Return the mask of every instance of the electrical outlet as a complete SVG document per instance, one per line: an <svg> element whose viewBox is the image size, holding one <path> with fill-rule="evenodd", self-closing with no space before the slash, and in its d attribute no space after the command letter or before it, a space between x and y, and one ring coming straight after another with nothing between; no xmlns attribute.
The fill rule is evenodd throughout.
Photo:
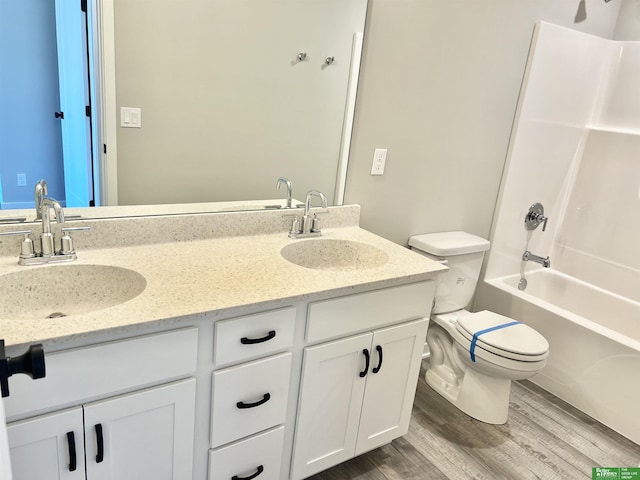
<svg viewBox="0 0 640 480"><path fill-rule="evenodd" d="M19 187L23 187L27 185L26 176L26 174L19 174L21 173L17 174L17 184Z"/></svg>
<svg viewBox="0 0 640 480"><path fill-rule="evenodd" d="M373 160L372 164L371 175L383 175L385 166L387 153L387 149L375 149Z"/></svg>

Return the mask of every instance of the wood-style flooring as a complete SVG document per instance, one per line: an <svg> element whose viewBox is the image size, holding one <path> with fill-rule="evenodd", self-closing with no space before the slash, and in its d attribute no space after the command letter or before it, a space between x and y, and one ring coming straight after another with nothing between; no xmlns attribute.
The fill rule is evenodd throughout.
<svg viewBox="0 0 640 480"><path fill-rule="evenodd" d="M414 480L467 479L496 480L542 479L557 480L592 479L592 467L638 467L640 463L640 446L611 430L580 411L528 381L513 382L508 422L504 425L489 425L473 419L462 413L430 388L424 381L424 367L428 365L424 361L408 434L387 445L313 476L312 480ZM628 415L638 415L637 411Z"/></svg>

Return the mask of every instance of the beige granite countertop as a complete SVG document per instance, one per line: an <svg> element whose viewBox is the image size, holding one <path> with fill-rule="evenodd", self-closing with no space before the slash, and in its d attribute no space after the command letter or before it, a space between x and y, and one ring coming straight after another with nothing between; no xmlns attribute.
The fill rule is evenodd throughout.
<svg viewBox="0 0 640 480"><path fill-rule="evenodd" d="M323 238L352 240L372 245L389 255L389 261L381 266L359 270L338 271L309 269L290 263L280 255L281 249L294 242L314 241L305 239L291 240L285 232L193 239L187 241L93 248L78 248L78 259L72 263L31 267L17 266L17 256L0 256L0 275L29 269L50 268L64 268L70 265L109 265L132 269L146 278L146 287L142 293L125 303L89 313L51 319L35 318L10 319L0 317L0 338L4 338L7 346L21 346L35 342L58 344L102 333L143 328L154 325L176 324L193 315L206 315L212 318L240 314L249 307L257 309L277 308L285 302L311 298L320 293L347 294L356 287L380 288L432 278L446 267L353 225L323 229Z"/></svg>

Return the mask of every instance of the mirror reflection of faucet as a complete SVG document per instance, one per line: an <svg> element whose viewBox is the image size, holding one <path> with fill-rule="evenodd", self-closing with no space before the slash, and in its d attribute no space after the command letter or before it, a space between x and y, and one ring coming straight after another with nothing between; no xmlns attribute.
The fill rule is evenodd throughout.
<svg viewBox="0 0 640 480"><path fill-rule="evenodd" d="M276 187L279 191L281 184L285 184L287 189L287 199L286 208L292 208L292 184L291 182L288 178L284 177L279 177L276 184Z"/></svg>

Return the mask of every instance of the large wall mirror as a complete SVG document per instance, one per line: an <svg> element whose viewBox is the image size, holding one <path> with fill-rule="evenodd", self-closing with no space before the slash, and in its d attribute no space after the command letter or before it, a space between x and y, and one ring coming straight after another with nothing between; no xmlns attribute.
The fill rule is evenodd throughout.
<svg viewBox="0 0 640 480"><path fill-rule="evenodd" d="M94 170L84 181L100 190L96 205L133 205L214 202L250 202L283 197L283 191L276 190L276 180L283 175L292 181L294 198L302 198L309 189L321 190L335 204L341 203L367 5L365 0L88 0L88 45L80 51L85 67L94 74L85 84L87 102L93 101L93 159L84 163ZM62 90L60 41L62 0L2 0L2 30L10 24L13 31L39 35L29 41L29 48L18 53L7 48L7 37L1 37L0 63L33 56L31 71L18 72L28 78L2 74L3 88L10 80L14 89L27 83L32 94L37 88L40 101L30 114L46 125L64 125L70 114L61 119L53 114L61 109L55 93ZM64 175L78 168L61 163L64 147L59 128L50 130L53 147L41 147L33 120L26 119L3 139L20 133L21 139L11 151L0 151L0 201L5 195L2 210L14 206L28 208L34 185L41 177L48 179L51 196L67 197ZM36 167L43 158L47 168ZM12 2L21 8L8 7Z"/></svg>

